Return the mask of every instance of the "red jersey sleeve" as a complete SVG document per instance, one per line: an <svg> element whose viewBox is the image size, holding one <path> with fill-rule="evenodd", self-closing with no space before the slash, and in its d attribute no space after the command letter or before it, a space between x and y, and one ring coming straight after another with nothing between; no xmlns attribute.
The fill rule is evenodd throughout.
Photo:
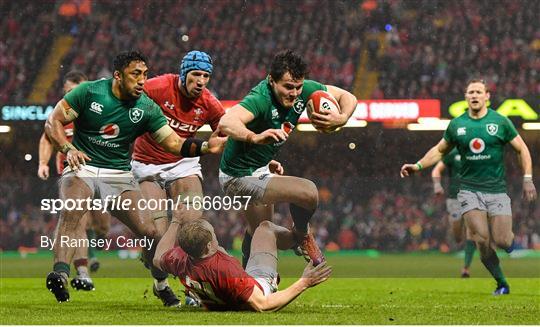
<svg viewBox="0 0 540 327"><path fill-rule="evenodd" d="M180 247L174 247L163 254L160 260L160 265L163 271L167 272L176 276L180 275L181 273L180 271L182 266L184 266L188 256Z"/></svg>

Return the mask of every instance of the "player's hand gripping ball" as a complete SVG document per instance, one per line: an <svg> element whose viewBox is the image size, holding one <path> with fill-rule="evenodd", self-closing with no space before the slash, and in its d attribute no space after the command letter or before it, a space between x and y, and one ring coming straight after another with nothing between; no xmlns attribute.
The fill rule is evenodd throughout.
<svg viewBox="0 0 540 327"><path fill-rule="evenodd" d="M329 111L334 111L341 114L341 109L336 99L329 93L325 91L319 90L312 93L308 100L307 105L307 113L309 118L312 119L312 115L315 111L315 113L324 114ZM315 126L316 129L320 132L327 133L337 132L340 128L322 128Z"/></svg>

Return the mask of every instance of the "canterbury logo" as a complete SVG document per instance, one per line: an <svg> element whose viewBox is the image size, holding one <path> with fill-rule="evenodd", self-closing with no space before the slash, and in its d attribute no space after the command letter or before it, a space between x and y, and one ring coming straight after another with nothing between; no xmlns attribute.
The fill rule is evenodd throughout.
<svg viewBox="0 0 540 327"><path fill-rule="evenodd" d="M102 113L103 105L99 103L95 102L92 102L90 106L90 111L94 112L98 114L100 114Z"/></svg>

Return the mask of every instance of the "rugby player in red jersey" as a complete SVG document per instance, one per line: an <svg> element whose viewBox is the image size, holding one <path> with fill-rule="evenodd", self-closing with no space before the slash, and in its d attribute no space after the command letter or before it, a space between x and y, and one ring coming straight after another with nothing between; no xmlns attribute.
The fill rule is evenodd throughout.
<svg viewBox="0 0 540 327"><path fill-rule="evenodd" d="M178 277L191 296L198 298L207 309L219 311L229 310L276 311L284 307L307 289L327 280L332 272L331 267L324 262L314 267L312 260L306 267L301 278L284 290L277 292L277 247L292 247L295 241L292 231L263 220L254 232L251 247L251 255L244 270L237 259L229 255L218 243L212 226L205 219L194 219L183 224L174 216L169 228L158 244L153 261L155 266Z"/></svg>
<svg viewBox="0 0 540 327"><path fill-rule="evenodd" d="M209 124L212 130L216 130L220 119L224 112L223 106L207 88L213 69L213 64L211 58L207 53L199 51L191 51L183 57L180 67L180 74L165 74L148 80L144 86L145 93L156 103L160 106L170 126L180 137L187 138L194 137L196 132L205 124ZM165 203L159 199L167 199L167 194L175 201L181 196L182 201L192 201L196 197L202 198L202 175L198 157L186 158L166 152L152 137L148 132L135 141L133 153L132 172L137 180L146 199L153 199L158 203ZM155 279L153 290L154 294L161 299L166 306L177 305L179 301L167 283L167 274L153 268L152 273ZM159 235L164 234L168 227L167 209L164 205L153 211L152 215ZM173 212L179 219L188 220L200 218L202 214L200 210L176 208ZM186 303L193 303L191 299L187 298Z"/></svg>

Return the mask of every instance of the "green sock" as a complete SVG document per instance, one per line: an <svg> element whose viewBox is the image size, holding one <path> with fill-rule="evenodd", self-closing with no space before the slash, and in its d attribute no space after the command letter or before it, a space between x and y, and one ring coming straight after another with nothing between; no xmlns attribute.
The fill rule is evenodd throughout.
<svg viewBox="0 0 540 327"><path fill-rule="evenodd" d="M70 265L64 262L55 262L53 266L53 271L60 273L64 275L64 277L69 278L70 272Z"/></svg>
<svg viewBox="0 0 540 327"><path fill-rule="evenodd" d="M96 257L96 251L95 247L90 245L88 248L88 258L91 259L97 258ZM88 240L95 240L96 238L96 234L94 230L92 229L87 229L87 236Z"/></svg>
<svg viewBox="0 0 540 327"><path fill-rule="evenodd" d="M482 262L487 269L496 281L498 286L508 286L508 284L503 273L501 268L500 265L499 259L496 254L494 250L490 250L490 252L486 258L482 258Z"/></svg>
<svg viewBox="0 0 540 327"><path fill-rule="evenodd" d="M465 268L469 268L473 259L476 248L474 241L470 240L466 240L464 251L465 252L464 265Z"/></svg>

